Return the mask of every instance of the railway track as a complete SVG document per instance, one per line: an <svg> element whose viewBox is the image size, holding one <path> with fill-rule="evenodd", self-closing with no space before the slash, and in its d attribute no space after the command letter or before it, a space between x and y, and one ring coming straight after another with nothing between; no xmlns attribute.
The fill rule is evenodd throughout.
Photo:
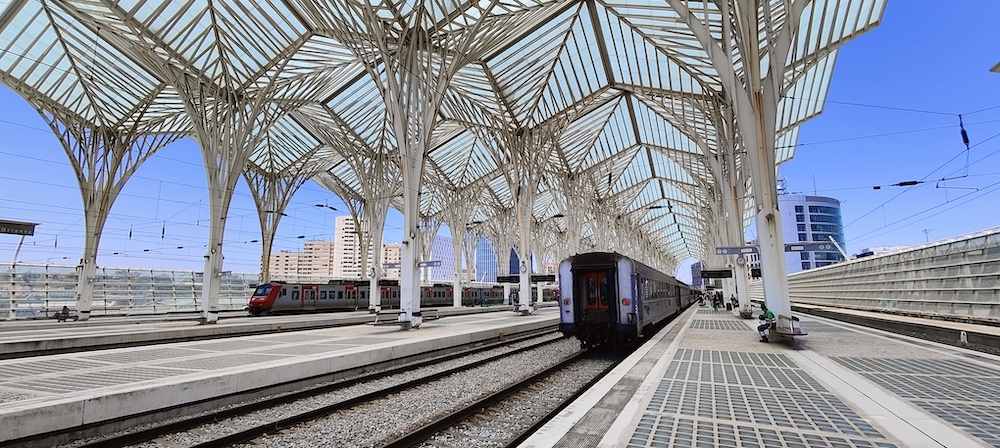
<svg viewBox="0 0 1000 448"><path fill-rule="evenodd" d="M432 447L438 448L515 447L597 382L619 363L624 357L595 350L578 354L477 401L386 444L384 448Z"/></svg>
<svg viewBox="0 0 1000 448"><path fill-rule="evenodd" d="M328 394L354 394L341 400L343 406L364 401L416 383L445 375L450 371L488 362L536 347L552 344L566 339L556 331L549 330L516 335L488 344L471 344L466 350L437 356L374 372L375 366L363 367L354 377L332 381L304 383L298 386L287 384L276 385L274 390L247 391L242 397L225 397L215 409L196 413L186 410L183 406L159 412L161 423L138 425L130 430L93 436L94 428L76 428L29 439L11 441L9 446L16 447L58 446L68 448L108 448L140 445L145 447L168 446L229 446L239 440L232 434L243 433L251 439L253 430L263 434L288 425L294 425L297 420L292 418L264 422L261 414L268 414L269 410ZM302 411L298 422L321 416L325 411L313 411L313 415ZM190 444L169 442L178 434L191 436L179 438L196 441ZM399 376L421 371L419 378L412 377L407 381L398 380ZM120 419L126 421L136 418L131 416ZM450 363L459 366L449 368ZM245 428L249 425L258 429ZM203 402L199 408L206 408Z"/></svg>

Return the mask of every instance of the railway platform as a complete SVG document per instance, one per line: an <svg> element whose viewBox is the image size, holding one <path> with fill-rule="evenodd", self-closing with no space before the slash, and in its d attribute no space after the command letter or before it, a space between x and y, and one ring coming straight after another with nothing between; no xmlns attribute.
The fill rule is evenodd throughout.
<svg viewBox="0 0 1000 448"><path fill-rule="evenodd" d="M55 319L0 321L0 359L5 359L93 350L230 337L243 335L266 334L282 331L293 331L362 324L374 322L377 316L365 310L350 312L330 312L299 314L282 314L269 316L251 317L244 311L229 311L221 313L220 319L217 323L205 325L199 324L199 314L147 315L93 318L87 321L60 322ZM511 309L510 305L483 307L443 307L438 309L440 316L452 316L506 311ZM555 306L554 301L540 306Z"/></svg>
<svg viewBox="0 0 1000 448"><path fill-rule="evenodd" d="M199 326L190 322L154 322L72 327L73 322L59 324L58 330L43 328L4 331L3 348L18 347L17 339L41 338L51 331L50 342L76 346L91 341L90 348L102 348L93 342L105 338L156 340L155 345L105 349L0 360L0 444L61 429L112 422L117 418L156 411L290 381L346 371L434 351L538 329L557 327L558 307L539 307L533 315L521 316L511 312L509 307L494 307L496 312L482 313L489 308L440 308L440 319L425 321L418 329L403 331L399 327L368 325L334 325L361 318L370 323L375 317L366 313L338 313L223 320L219 324ZM204 329L231 336L223 339L202 338L190 332ZM300 331L279 331L278 327L312 326ZM193 337L193 341L171 342L180 337Z"/></svg>
<svg viewBox="0 0 1000 448"><path fill-rule="evenodd" d="M1000 382L1000 357L989 354L825 318L836 311L813 309L796 313L809 334L790 343L760 342L756 329L757 320L740 319L736 312L694 306L668 325L612 372L519 446L523 448L560 447L759 447L961 447L1000 446L1000 394L994 386ZM958 337L959 332L998 337L999 327L842 310L854 321L890 320L883 327Z"/></svg>

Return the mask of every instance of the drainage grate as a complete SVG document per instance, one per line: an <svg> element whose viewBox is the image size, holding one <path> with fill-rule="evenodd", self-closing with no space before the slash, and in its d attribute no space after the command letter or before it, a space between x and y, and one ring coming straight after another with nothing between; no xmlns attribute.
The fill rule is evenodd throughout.
<svg viewBox="0 0 1000 448"><path fill-rule="evenodd" d="M969 403L955 403L920 401L913 401L917 405L957 427L993 446L1000 447L1000 405L988 405Z"/></svg>
<svg viewBox="0 0 1000 448"><path fill-rule="evenodd" d="M881 386L904 398L914 400L945 400L1000 404L1000 392L997 388L998 378L976 377L964 377L925 375L901 375L864 373L864 376Z"/></svg>
<svg viewBox="0 0 1000 448"><path fill-rule="evenodd" d="M680 349L667 367L664 377L654 391L628 446L637 448L642 447L694 446L701 447L893 447L886 437L835 395L782 354L689 349Z"/></svg>
<svg viewBox="0 0 1000 448"><path fill-rule="evenodd" d="M674 359L698 362L763 366L766 367L778 367L797 368L788 357L779 354L767 353L733 352L712 350L682 349L677 352Z"/></svg>
<svg viewBox="0 0 1000 448"><path fill-rule="evenodd" d="M750 448L788 447L819 448L895 448L891 443L854 438L812 433L800 433L791 431L712 421L703 421L671 416L645 415L640 421L626 447L634 448L671 447L727 447Z"/></svg>
<svg viewBox="0 0 1000 448"><path fill-rule="evenodd" d="M13 388L32 391L52 393L61 393L81 391L137 382L179 375L188 372L180 372L170 369L161 369L145 367L129 367L121 369L97 371L83 374L51 377L40 377L34 378L30 381L11 383L8 386Z"/></svg>
<svg viewBox="0 0 1000 448"><path fill-rule="evenodd" d="M835 433L847 437L881 437L880 433L833 395L828 393L808 393L802 391L745 387L732 385L670 380L664 380L655 391L646 411L710 419L732 420L757 425L771 425L802 430Z"/></svg>
<svg viewBox="0 0 1000 448"><path fill-rule="evenodd" d="M1000 376L1000 371L960 360L936 359L909 359L853 358L832 358L854 371L947 422L961 429L991 445L1000 447L1000 392L995 388Z"/></svg>
<svg viewBox="0 0 1000 448"><path fill-rule="evenodd" d="M766 368L750 365L739 365L715 363L705 363L682 361L673 361L668 367L664 377L668 379L691 381L700 381L754 387L766 387L812 391L826 391L825 387L813 378L798 369L786 369Z"/></svg>
<svg viewBox="0 0 1000 448"><path fill-rule="evenodd" d="M981 376L992 377L1000 379L1000 371L975 364L958 360L942 359L901 359L833 357L832 359L857 372L866 372L900 374L918 374L956 376Z"/></svg>
<svg viewBox="0 0 1000 448"><path fill-rule="evenodd" d="M844 328L833 325L811 321L802 321L801 324L802 328L808 330L810 333L815 332L845 332L850 331Z"/></svg>
<svg viewBox="0 0 1000 448"><path fill-rule="evenodd" d="M99 361L114 363L125 363L154 361L166 359L197 355L205 355L203 351L166 347L162 348L129 351L102 353L87 357Z"/></svg>
<svg viewBox="0 0 1000 448"><path fill-rule="evenodd" d="M349 346L319 345L294 345L265 349L253 353L294 356L302 356L323 353L340 350L347 348Z"/></svg>
<svg viewBox="0 0 1000 448"><path fill-rule="evenodd" d="M287 357L257 354L236 353L234 354L224 354L205 357L196 359L185 360L169 363L159 364L156 366L163 367L202 370L216 370L253 364L268 362L283 359Z"/></svg>
<svg viewBox="0 0 1000 448"><path fill-rule="evenodd" d="M98 363L87 359L75 358L65 358L57 359L47 359L43 361L36 361L4 363L2 368L0 368L0 380L11 378L21 379L27 377L32 377L40 375L65 371L78 370L99 367L104 367L108 364Z"/></svg>
<svg viewBox="0 0 1000 448"><path fill-rule="evenodd" d="M257 349L273 347L276 343L263 340L259 339L239 340L231 340L193 345L186 346L186 348L201 350L227 352L251 349Z"/></svg>
<svg viewBox="0 0 1000 448"><path fill-rule="evenodd" d="M691 329L702 330L747 331L752 329L741 322L737 322L725 320L694 319L690 327Z"/></svg>
<svg viewBox="0 0 1000 448"><path fill-rule="evenodd" d="M329 336L322 336L312 332L295 332L297 333L292 333L280 335L271 335L267 336L266 341L271 342L313 342L313 341L329 339Z"/></svg>
<svg viewBox="0 0 1000 448"><path fill-rule="evenodd" d="M401 340L398 338L365 337L355 337L353 338L345 338L331 339L323 342L323 343L338 344L371 345Z"/></svg>

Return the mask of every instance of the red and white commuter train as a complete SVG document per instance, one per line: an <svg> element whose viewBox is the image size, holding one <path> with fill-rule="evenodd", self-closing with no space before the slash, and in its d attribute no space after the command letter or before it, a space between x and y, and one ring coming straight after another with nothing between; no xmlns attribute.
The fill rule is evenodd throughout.
<svg viewBox="0 0 1000 448"><path fill-rule="evenodd" d="M252 316L276 313L366 309L369 304L369 293L370 285L367 280L333 280L326 283L297 283L273 281L258 286L250 299L248 310ZM474 283L462 289L462 306L492 305L499 305L505 302L502 285L491 283ZM453 306L453 287L451 283L436 283L432 285L423 285L420 289L420 307ZM381 308L398 308L400 291L398 280L381 280L378 287L381 298ZM542 300L551 300L555 289L543 289L543 294L549 294Z"/></svg>

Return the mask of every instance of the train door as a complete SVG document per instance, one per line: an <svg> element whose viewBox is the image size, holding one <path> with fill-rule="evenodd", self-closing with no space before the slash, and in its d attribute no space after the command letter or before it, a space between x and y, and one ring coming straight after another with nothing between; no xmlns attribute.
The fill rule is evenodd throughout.
<svg viewBox="0 0 1000 448"><path fill-rule="evenodd" d="M446 287L444 291L444 294L441 300L441 305L450 305L453 300L453 288L451 287Z"/></svg>
<svg viewBox="0 0 1000 448"><path fill-rule="evenodd" d="M609 283L609 273L606 271L590 271L588 272L583 272L576 276L579 280L578 287L584 300L583 313L584 321L610 322L610 305L614 300L614 290Z"/></svg>
<svg viewBox="0 0 1000 448"><path fill-rule="evenodd" d="M432 287L421 287L420 304L423 305L429 303L433 294L433 290Z"/></svg>
<svg viewBox="0 0 1000 448"><path fill-rule="evenodd" d="M380 286L380 301L381 307L385 308L389 308L393 307L392 300L391 287L387 286Z"/></svg>
<svg viewBox="0 0 1000 448"><path fill-rule="evenodd" d="M301 288L301 300L302 308L306 310L316 310L316 301L318 297L318 285L303 285Z"/></svg>
<svg viewBox="0 0 1000 448"><path fill-rule="evenodd" d="M345 305L350 308L351 307L357 309L358 305L358 299L357 288L354 286L345 286Z"/></svg>

